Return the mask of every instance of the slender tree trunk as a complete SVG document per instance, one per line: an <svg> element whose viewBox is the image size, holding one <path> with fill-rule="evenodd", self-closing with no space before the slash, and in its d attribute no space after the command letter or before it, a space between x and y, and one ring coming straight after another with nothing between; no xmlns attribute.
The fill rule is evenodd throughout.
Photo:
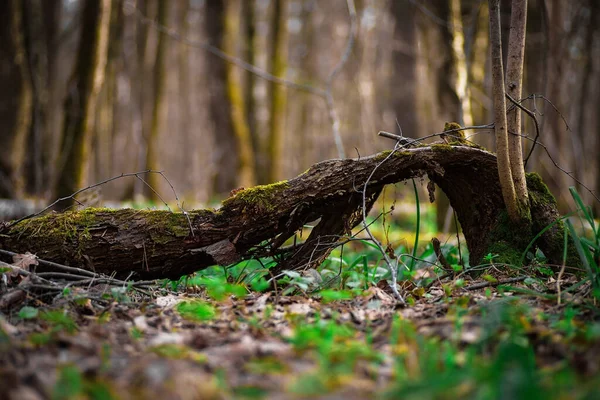
<svg viewBox="0 0 600 400"><path fill-rule="evenodd" d="M192 149L195 141L196 132L192 127L191 91L190 68L190 55L189 46L183 43L178 43L178 76L177 80L178 90L178 120L184 145L184 149ZM184 186L185 194L193 197L195 192L193 189L198 180L198 172L193 166L193 160L197 157L196 152L185 150L182 155L182 163L189 172L185 175ZM183 0L178 2L178 15L177 20L178 30L183 37L188 37L189 33L188 12L190 8L190 4L189 0Z"/></svg>
<svg viewBox="0 0 600 400"><path fill-rule="evenodd" d="M118 109L116 105L117 99L117 79L120 66L120 59L122 50L123 28L123 0L113 0L111 11L109 34L109 43L107 51L107 62L105 76L105 81L100 95L96 125L96 131L94 151L95 161L94 166L95 170L93 175L94 181L98 181L106 179L115 174L113 162L115 158L113 154L114 143L113 142L116 135L116 122Z"/></svg>
<svg viewBox="0 0 600 400"><path fill-rule="evenodd" d="M41 101L43 109L43 122L42 165L36 165L32 192L40 197L47 198L54 189L52 182L56 182L56 172L55 165L57 145L60 134L60 124L62 108L59 99L59 93L60 83L58 77L60 71L59 66L59 60L56 56L62 47L59 39L63 10L63 0L41 0L44 11L44 35L46 46L47 61L45 65L47 82L43 83L43 92Z"/></svg>
<svg viewBox="0 0 600 400"><path fill-rule="evenodd" d="M160 165L158 150L160 147L160 132L162 128L164 118L166 71L166 55L167 36L162 32L158 32L158 37L154 64L153 77L154 93L152 109L152 116L150 130L146 143L146 169L156 170L160 170L159 163ZM158 199L157 194L159 187L161 175L157 174L149 174L146 179L148 185L145 186L145 194L147 198L154 200ZM158 10L157 14L158 22L161 26L167 26L169 6L170 2L166 0L158 0Z"/></svg>
<svg viewBox="0 0 600 400"><path fill-rule="evenodd" d="M418 136L419 129L417 104L415 100L417 88L417 41L416 11L414 5L406 1L390 1L391 13L394 19L393 46L393 89L391 93L393 105L398 121L405 133Z"/></svg>
<svg viewBox="0 0 600 400"><path fill-rule="evenodd" d="M285 127L287 96L286 86L270 83L271 102L270 117L270 133L268 141L268 152L270 161L269 176L269 181L274 182L282 179L283 162L282 158L283 152L283 137L285 133ZM287 0L274 0L274 8L272 17L271 32L272 41L271 44L272 73L276 76L281 77L285 77L287 69L288 43L287 18L287 8L288 4Z"/></svg>
<svg viewBox="0 0 600 400"><path fill-rule="evenodd" d="M490 28L490 42L492 58L492 70L495 132L497 157L500 186L509 217L514 222L518 222L520 218L514 184L512 178L508 142L506 111L506 105L504 85L500 16L500 7L499 0L489 0Z"/></svg>
<svg viewBox="0 0 600 400"><path fill-rule="evenodd" d="M26 140L30 129L32 108L32 90L23 33L23 1L11 0L0 2L0 79L3 83L3 89L0 94L0 121L4 131L0 136L0 144L3 150L3 155L0 159L0 197L18 198L23 196L25 187L24 165L26 153Z"/></svg>
<svg viewBox="0 0 600 400"><path fill-rule="evenodd" d="M488 91L486 86L487 66L489 42L489 19L487 3L480 3L477 17L473 22L472 31L473 39L468 56L470 60L469 65L469 76L472 112L474 121L485 121L489 119L489 111L493 108L487 95ZM492 148L494 142L487 136L486 136L477 141Z"/></svg>
<svg viewBox="0 0 600 400"><path fill-rule="evenodd" d="M239 160L237 174L237 185L244 187L252 186L256 183L254 153L252 147L252 141L245 106L245 98L243 94L241 79L241 71L231 63L226 63L226 83L228 99L230 103L231 120L236 143L237 152L237 156ZM241 4L240 0L227 0L224 24L225 28L223 50L227 53L233 55L237 55L237 45L240 39L240 32L239 27L241 20Z"/></svg>
<svg viewBox="0 0 600 400"><path fill-rule="evenodd" d="M58 164L59 175L56 191L57 197L68 196L86 184L88 177L90 151L98 93L103 82L106 63L111 4L111 0L87 1L83 3L81 36L75 70L71 79L64 107L65 117L62 138L62 156ZM70 205L65 202L63 205Z"/></svg>
<svg viewBox="0 0 600 400"><path fill-rule="evenodd" d="M450 26L452 37L452 50L456 75L455 84L455 91L460 103L459 114L459 123L463 126L468 126L473 125L473 121L468 81L468 70L465 52L465 37L462 19L461 5L459 0L450 0Z"/></svg>
<svg viewBox="0 0 600 400"><path fill-rule="evenodd" d="M506 79L506 91L515 101L520 101L522 89L527 11L527 0L513 0L511 14L511 26L507 60ZM521 130L521 109L514 107L508 112L507 119L508 143L508 151L510 155L510 164L512 177L520 209L525 215L529 213L528 208L529 203L525 175L522 151Z"/></svg>
<svg viewBox="0 0 600 400"><path fill-rule="evenodd" d="M29 72L30 85L33 93L30 121L31 125L27 136L28 150L28 156L23 167L26 184L26 191L30 194L41 194L43 181L44 133L48 104L49 70L48 65L51 61L48 52L49 48L45 39L47 31L45 23L57 23L57 21L48 21L44 16L45 11L52 13L52 1L48 2L48 10L44 10L44 2L37 0L22 0L25 53Z"/></svg>
<svg viewBox="0 0 600 400"><path fill-rule="evenodd" d="M224 196L231 190L236 188L238 159L235 155L236 151L236 139L233 132L230 105L226 85L226 66L224 61L215 57L206 56L206 73L207 89L210 94L209 113L213 128L215 150L212 153L214 158L212 163L213 167L211 195ZM205 7L206 12L204 28L208 41L214 46L221 48L223 44L225 5L223 0L206 0Z"/></svg>
<svg viewBox="0 0 600 400"><path fill-rule="evenodd" d="M267 183L267 177L265 160L266 158L262 151L262 144L261 137L257 131L257 118L258 106L255 95L255 90L257 82L256 76L252 73L248 71L244 73L245 86L244 96L246 116L245 116L250 133L255 167L255 175L257 183L262 184ZM243 50L244 58L250 65L257 65L257 56L259 52L256 28L257 23L256 4L255 0L243 0L241 6L244 31L243 34Z"/></svg>

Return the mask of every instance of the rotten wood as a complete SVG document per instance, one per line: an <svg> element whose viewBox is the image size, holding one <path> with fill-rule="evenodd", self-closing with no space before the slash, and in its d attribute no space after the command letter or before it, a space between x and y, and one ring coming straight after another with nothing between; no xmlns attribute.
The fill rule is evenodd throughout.
<svg viewBox="0 0 600 400"><path fill-rule="evenodd" d="M389 152L380 153L366 158L329 160L313 165L308 171L289 181L246 189L225 200L217 210L197 210L184 214L165 211L92 209L62 213L52 213L0 229L0 248L16 252L29 251L46 260L124 278L133 272L136 279L177 278L216 264L227 265L249 257L276 255L279 263L275 270L302 268L322 262L340 239L362 221L363 187L368 179L365 203L369 210L384 186L409 179L427 176L447 194L462 226L473 266L487 253L490 232L498 222L498 214L504 210L495 155L480 148L464 146L434 145L400 150L384 161ZM304 224L321 218L304 243L283 250L279 247L302 228ZM533 215L542 222L558 217L555 206ZM51 270L48 266L41 265L38 269Z"/></svg>

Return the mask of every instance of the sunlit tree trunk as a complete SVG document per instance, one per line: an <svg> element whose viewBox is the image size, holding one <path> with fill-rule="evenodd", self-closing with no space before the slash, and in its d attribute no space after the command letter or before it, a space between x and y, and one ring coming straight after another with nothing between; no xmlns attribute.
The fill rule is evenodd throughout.
<svg viewBox="0 0 600 400"><path fill-rule="evenodd" d="M499 0L489 0L490 28L490 41L492 60L492 69L494 112L494 122L498 169L500 184L504 200L510 219L516 223L520 218L515 190L511 170L508 140L505 93L504 86L504 78L502 56L502 50L500 16L500 7Z"/></svg>
<svg viewBox="0 0 600 400"><path fill-rule="evenodd" d="M515 101L520 101L522 90L522 86L527 15L527 0L513 0L511 12L511 28L508 49L506 73L506 91ZM512 177L518 202L521 213L528 214L529 204L525 175L522 151L521 131L521 109L514 107L507 115L508 149L510 156L510 165Z"/></svg>
<svg viewBox="0 0 600 400"><path fill-rule="evenodd" d="M59 176L55 192L58 197L68 196L78 189L86 185L88 178L90 151L98 93L103 82L106 63L111 4L112 0L84 1L81 17L81 33L78 53L75 68L69 84L68 92L64 107L64 122L61 149L61 155L58 166Z"/></svg>
<svg viewBox="0 0 600 400"><path fill-rule="evenodd" d="M283 165L282 161L283 149L283 138L285 131L285 121L286 115L287 93L285 86L272 83L270 85L271 100L270 119L270 134L268 140L268 152L270 161L269 176L269 181L274 182L282 178L281 174ZM272 73L276 76L281 77L285 77L287 69L288 43L287 18L287 10L288 4L287 0L274 0L274 8L272 17L271 28Z"/></svg>
<svg viewBox="0 0 600 400"><path fill-rule="evenodd" d="M295 93L296 100L295 104L299 110L299 119L296 143L300 143L299 156L299 166L302 171L309 167L312 159L313 148L312 131L315 125L314 119L315 107L313 102L314 96L309 93ZM314 7L314 3L309 3L313 0L303 0L303 7L301 17L303 21L301 35L304 45L308 49L314 48L315 44L316 30L315 28L314 13L310 7ZM317 69L316 55L316 51L308 51L303 55L301 63L302 79L308 81L317 76L316 67Z"/></svg>
<svg viewBox="0 0 600 400"><path fill-rule="evenodd" d="M178 91L177 107L178 121L180 124L180 132L185 149L192 149L197 134L192 127L191 119L192 119L191 91L190 66L190 49L188 45L184 43L178 43L177 53L178 71L177 81ZM186 197L195 194L194 186L198 179L198 172L193 164L196 157L197 152L191 151L184 151L182 155L182 163L189 171L185 176L183 189ZM184 37L189 37L189 32L188 13L190 9L190 4L189 0L182 0L178 2L178 11L177 21L178 31Z"/></svg>
<svg viewBox="0 0 600 400"><path fill-rule="evenodd" d="M123 11L123 0L113 0L113 5L111 8L111 12L109 32L109 40L105 81L100 95L96 125L96 130L94 150L95 163L94 164L94 181L99 181L107 178L117 173L113 168L113 162L115 157L113 141L116 135L117 103L117 78L120 66L122 47L124 18Z"/></svg>
<svg viewBox="0 0 600 400"><path fill-rule="evenodd" d="M465 36L462 19L461 5L460 0L450 0L450 27L452 38L452 51L454 62L455 76L456 76L454 85L456 94L460 103L459 114L459 123L463 126L468 126L473 125L468 77L468 71L465 52Z"/></svg>
<svg viewBox="0 0 600 400"><path fill-rule="evenodd" d="M24 2L17 0L8 0L0 2L0 79L4 88L0 92L0 121L3 131L0 135L0 144L3 154L0 158L0 197L13 198L19 198L24 194L25 184L24 167L25 157L27 153L26 142L31 123L32 101L32 92L30 76L24 42L22 21Z"/></svg>
<svg viewBox="0 0 600 400"><path fill-rule="evenodd" d="M226 67L226 83L228 99L230 103L230 107L232 126L236 144L238 162L236 185L244 187L252 186L256 183L255 174L255 168L254 153L252 147L251 133L248 125L245 101L241 79L242 74L239 68L227 62ZM240 39L241 5L241 0L227 0L224 24L225 26L223 49L227 54L233 55L237 54L237 46Z"/></svg>
<svg viewBox="0 0 600 400"><path fill-rule="evenodd" d="M488 93L486 80L487 70L489 35L489 19L487 3L482 2L479 7L477 18L472 21L473 25L471 31L473 35L470 50L468 57L470 61L468 64L469 70L469 84L471 100L471 108L474 121L487 121L492 108ZM477 137L474 140L487 146L492 147L493 140L489 140L489 136Z"/></svg>
<svg viewBox="0 0 600 400"><path fill-rule="evenodd" d="M146 169L151 170L160 170L158 149L160 148L160 132L162 128L164 119L166 72L166 48L168 39L164 33L158 31L158 37L154 64L153 75L154 94L153 99L150 131L146 141ZM157 200L161 175L157 174L149 174L146 179L148 184L145 188L145 193L146 197L153 200ZM158 0L158 6L157 19L160 26L167 26L169 7L170 2L166 0Z"/></svg>
<svg viewBox="0 0 600 400"><path fill-rule="evenodd" d="M253 73L246 71L244 74L244 95L246 119L251 138L253 154L255 166L255 177L258 184L265 184L268 180L267 173L266 156L262 150L263 141L257 130L257 115L259 108L256 99L255 90L257 86L257 77ZM242 37L243 57L250 65L257 65L259 50L256 28L257 23L256 4L255 0L243 0L241 5L242 9L243 28Z"/></svg>

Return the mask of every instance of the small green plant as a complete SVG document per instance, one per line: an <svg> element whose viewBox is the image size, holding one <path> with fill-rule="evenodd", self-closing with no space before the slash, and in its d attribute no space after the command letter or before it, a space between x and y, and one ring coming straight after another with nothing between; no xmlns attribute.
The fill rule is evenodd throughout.
<svg viewBox="0 0 600 400"><path fill-rule="evenodd" d="M37 318L39 314L39 310L36 308L28 306L23 306L20 310L18 314L18 317L22 319L32 319Z"/></svg>
<svg viewBox="0 0 600 400"><path fill-rule="evenodd" d="M216 309L211 305L205 302L199 301L185 301L179 303L176 308L180 315L185 318L189 320L200 322L211 320L216 317Z"/></svg>
<svg viewBox="0 0 600 400"><path fill-rule="evenodd" d="M577 205L579 214L584 228L588 228L591 233L588 237L578 234L571 221L567 219L566 225L571 236L580 259L587 273L593 289L592 294L596 299L600 299L600 227L597 227L592 213L591 207L585 206L581 198L575 189L572 186L569 190L574 200Z"/></svg>
<svg viewBox="0 0 600 400"><path fill-rule="evenodd" d="M47 322L53 329L53 331L65 331L69 333L74 333L77 329L77 325L71 316L68 315L66 311L60 310L52 310L48 311L45 311L39 314L40 319Z"/></svg>
<svg viewBox="0 0 600 400"><path fill-rule="evenodd" d="M193 276L188 279L187 284L189 286L196 286L205 288L208 295L212 298L218 301L223 299L229 295L233 295L237 297L243 297L247 294L247 290L243 285L228 283L225 276Z"/></svg>

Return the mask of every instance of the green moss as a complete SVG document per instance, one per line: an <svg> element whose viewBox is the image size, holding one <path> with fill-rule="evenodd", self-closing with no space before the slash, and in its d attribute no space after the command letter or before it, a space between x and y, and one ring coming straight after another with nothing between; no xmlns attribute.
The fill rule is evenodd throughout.
<svg viewBox="0 0 600 400"><path fill-rule="evenodd" d="M556 205L556 200L550 191L547 186L543 181L540 175L536 173L527 173L526 176L527 188L528 186L530 200L532 207L536 206L551 205Z"/></svg>
<svg viewBox="0 0 600 400"><path fill-rule="evenodd" d="M533 237L531 229L531 223L527 221L520 224L516 224L510 221L506 211L502 211L498 216L498 220L495 226L489 234L489 240L488 253L499 256L494 258L494 262L522 267L519 264L523 252L527 247Z"/></svg>
<svg viewBox="0 0 600 400"><path fill-rule="evenodd" d="M37 238L41 247L45 244L70 242L76 244L77 254L79 255L87 242L93 238L89 229L97 223L96 213L101 212L107 212L112 210L101 208L89 208L79 211L73 211L61 213L52 213L42 216L21 222L12 228L12 232L16 237L27 236L31 238Z"/></svg>
<svg viewBox="0 0 600 400"><path fill-rule="evenodd" d="M275 210L277 197L286 189L290 186L287 181L281 181L271 184L265 185L261 185L246 189L240 191L233 196L223 201L223 206L221 210L225 209L229 210L234 209L238 209L243 213L255 213Z"/></svg>
<svg viewBox="0 0 600 400"><path fill-rule="evenodd" d="M449 152L454 151L453 148L453 146L449 144L433 144L432 143L431 148L434 152Z"/></svg>

